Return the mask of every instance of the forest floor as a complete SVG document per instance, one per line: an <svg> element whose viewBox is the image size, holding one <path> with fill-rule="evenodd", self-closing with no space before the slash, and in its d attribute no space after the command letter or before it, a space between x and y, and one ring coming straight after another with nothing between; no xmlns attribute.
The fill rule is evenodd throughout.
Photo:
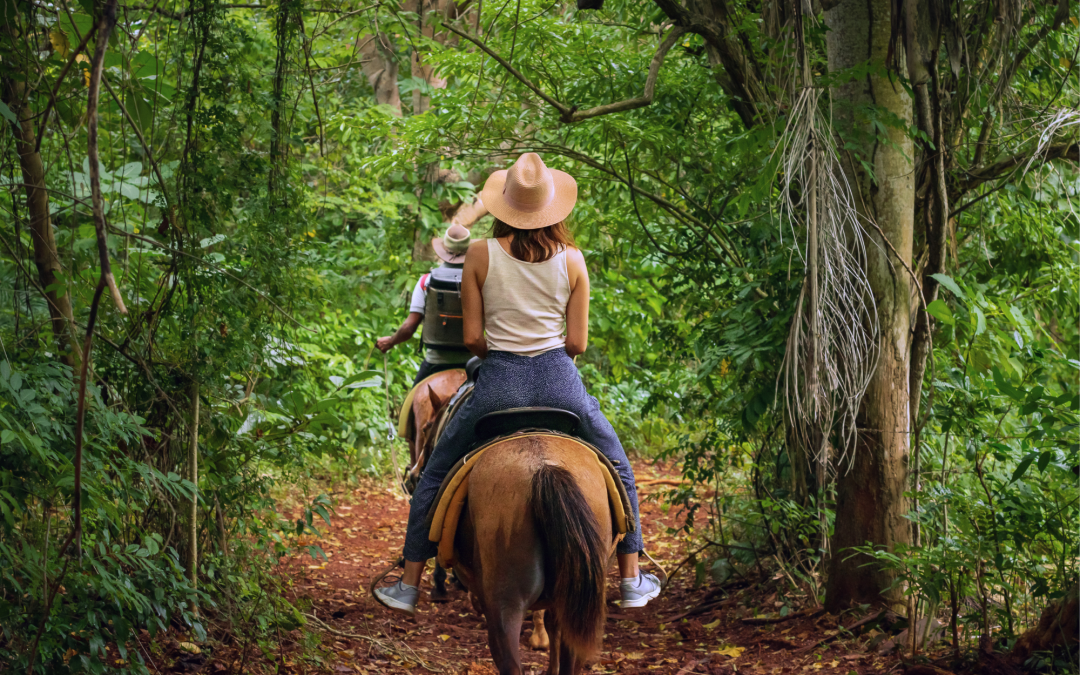
<svg viewBox="0 0 1080 675"><path fill-rule="evenodd" d="M250 673L449 673L455 675L496 675L488 651L484 619L473 611L465 592L452 586L450 602L435 605L428 600L429 573L415 619L391 612L374 602L367 590L370 579L399 554L409 504L385 482L368 481L336 495L333 524L318 541L329 561L315 560L305 551L282 561L280 571L293 604L318 620L282 636L284 645L276 654L254 648L241 659L240 640L214 650L213 657L199 664L198 672L215 674ZM805 609L778 621L773 583L728 582L722 589L708 583L695 588L693 571L684 569L662 596L643 609L622 611L611 601L618 598L617 573L613 568L609 578L609 619L600 659L590 672L632 674L829 673L860 675L893 671L900 665L896 657L863 650L873 636L849 637L837 628L858 622L860 614L838 617ZM671 571L686 555L687 542L668 533L683 517L676 509L664 509L656 495L678 474L659 465L634 463L642 493L642 518L648 549ZM547 654L528 649L531 621L527 620L522 634L522 655L526 673L541 674L546 670ZM306 649L303 631L320 633L314 650L309 634Z"/></svg>

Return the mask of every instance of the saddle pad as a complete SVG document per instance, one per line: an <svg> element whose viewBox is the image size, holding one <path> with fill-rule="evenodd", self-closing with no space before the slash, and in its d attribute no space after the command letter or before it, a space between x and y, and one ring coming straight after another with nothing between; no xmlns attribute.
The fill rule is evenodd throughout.
<svg viewBox="0 0 1080 675"><path fill-rule="evenodd" d="M457 369L449 369L444 371L440 371L425 378L415 385L409 392L400 409L397 431L397 436L404 439L407 436L412 403L416 393L420 387L426 384L434 377L453 370L460 370L464 373L464 367Z"/></svg>
<svg viewBox="0 0 1080 675"><path fill-rule="evenodd" d="M578 438L543 430L521 432L495 439L466 455L452 468L441 486L433 507L428 515L429 541L438 542L440 551L439 558L441 562L452 560L453 540L459 515L466 496L468 477L478 458L489 449L504 441L525 436L551 436L569 439L590 450L603 470L615 527L619 535L635 530L637 525L634 521L625 489L614 468L598 449Z"/></svg>

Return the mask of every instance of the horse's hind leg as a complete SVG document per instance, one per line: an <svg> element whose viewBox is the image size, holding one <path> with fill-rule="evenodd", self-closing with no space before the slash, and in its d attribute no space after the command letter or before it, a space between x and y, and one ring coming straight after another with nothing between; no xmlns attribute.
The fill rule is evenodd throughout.
<svg viewBox="0 0 1080 675"><path fill-rule="evenodd" d="M549 636L545 628L544 618L545 614L545 610L535 610L532 612L533 630L529 640L530 649L542 651L549 649Z"/></svg>
<svg viewBox="0 0 1080 675"><path fill-rule="evenodd" d="M486 617L488 629L489 645L493 659L500 675L521 675L522 669L520 654L520 637L524 614L524 608L492 607Z"/></svg>

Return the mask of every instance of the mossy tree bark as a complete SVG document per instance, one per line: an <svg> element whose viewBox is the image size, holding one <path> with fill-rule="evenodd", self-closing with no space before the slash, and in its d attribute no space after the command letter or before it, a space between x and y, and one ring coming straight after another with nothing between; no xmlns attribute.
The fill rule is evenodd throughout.
<svg viewBox="0 0 1080 675"><path fill-rule="evenodd" d="M869 64L868 74L833 88L837 132L859 149L843 157L844 170L856 191L856 205L867 224L867 272L879 320L879 362L862 403L854 458L850 465L838 467L836 516L826 606L834 611L854 603L901 605L902 588L890 588L895 578L864 555L852 556L848 549L868 543L890 549L897 543L910 541L910 525L904 517L907 511L906 486L910 426L908 389L911 325L912 282L909 273L913 239L914 208L913 145L907 131L912 122L912 103L902 84L884 68L890 39L892 4L889 0L842 0L826 12L828 60L833 73ZM886 131L875 130L874 122L884 122Z"/></svg>

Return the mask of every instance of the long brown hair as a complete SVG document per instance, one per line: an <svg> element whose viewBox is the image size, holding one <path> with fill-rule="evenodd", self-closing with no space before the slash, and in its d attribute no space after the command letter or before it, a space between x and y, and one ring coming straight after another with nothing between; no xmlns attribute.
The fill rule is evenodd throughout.
<svg viewBox="0 0 1080 675"><path fill-rule="evenodd" d="M516 228L496 218L492 234L492 238L500 238L512 236L511 245L511 253L513 257L524 262L543 262L553 257L562 249L574 246L574 239L564 221L546 227L535 229L522 229Z"/></svg>

